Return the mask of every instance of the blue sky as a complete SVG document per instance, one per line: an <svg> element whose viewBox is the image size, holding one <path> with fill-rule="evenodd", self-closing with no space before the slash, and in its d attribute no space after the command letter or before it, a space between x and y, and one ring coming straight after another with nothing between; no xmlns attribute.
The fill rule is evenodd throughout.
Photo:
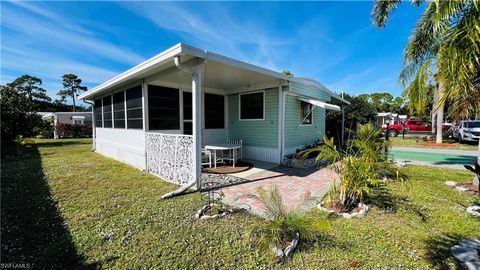
<svg viewBox="0 0 480 270"><path fill-rule="evenodd" d="M49 93L53 98L61 87L61 76L65 73L74 73L80 76L89 88L94 86L178 43L182 42L278 71L289 70L296 76L314 78L336 92L345 91L351 94L378 92L389 92L397 97L403 91L396 81L402 64L402 53L411 31L423 8L416 8L408 4L402 4L393 14L386 29L377 29L371 24L370 15L373 1L357 2L207 2L1 2L1 84L9 82L19 75L29 74L42 78Z"/></svg>

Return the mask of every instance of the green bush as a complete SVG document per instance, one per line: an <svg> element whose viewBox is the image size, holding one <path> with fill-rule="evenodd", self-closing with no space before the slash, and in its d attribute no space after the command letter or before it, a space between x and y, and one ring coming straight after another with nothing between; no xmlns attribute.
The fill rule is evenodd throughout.
<svg viewBox="0 0 480 270"><path fill-rule="evenodd" d="M57 133L60 139L61 138L84 138L91 137L92 135L92 128L91 126L83 125L67 124L63 123L58 123L56 126Z"/></svg>
<svg viewBox="0 0 480 270"><path fill-rule="evenodd" d="M34 129L34 133L38 136L42 138L53 138L54 134L54 127L52 121L43 119L40 119Z"/></svg>
<svg viewBox="0 0 480 270"><path fill-rule="evenodd" d="M35 137L35 128L40 121L42 120L40 115L29 111L29 103L28 99L11 88L2 86L0 89L1 107L0 105L1 113L1 139L2 143L11 143L21 137Z"/></svg>
<svg viewBox="0 0 480 270"><path fill-rule="evenodd" d="M319 232L326 232L329 228L329 224L322 220L314 223L310 223L306 221L301 213L297 209L287 210L283 204L282 197L277 187L273 186L268 191L261 186L257 188L257 194L250 194L249 196L261 202L264 206L264 215L268 221L253 225L249 227L246 234L247 240L273 255L271 250L276 248L285 246L286 242L296 239L297 232L300 238L306 240L311 239Z"/></svg>
<svg viewBox="0 0 480 270"><path fill-rule="evenodd" d="M384 178L396 178L403 181L407 178L400 173L389 159L387 151L390 146L388 141L383 140L381 133L381 129L373 127L370 123L364 125L360 125L356 137L348 142L346 149L337 149L333 139L324 138L324 144L312 149L303 152L301 156L305 159L313 153L318 153L315 161L326 161L330 166L340 177L340 184L338 189L333 184L331 191L327 193L328 203L340 203L345 210L350 210L356 207L358 203L364 203L365 200Z"/></svg>

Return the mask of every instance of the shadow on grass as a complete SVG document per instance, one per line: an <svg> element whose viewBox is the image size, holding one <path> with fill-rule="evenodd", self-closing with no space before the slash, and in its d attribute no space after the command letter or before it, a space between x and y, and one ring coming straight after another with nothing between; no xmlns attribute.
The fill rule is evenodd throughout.
<svg viewBox="0 0 480 270"><path fill-rule="evenodd" d="M457 269L462 269L462 268L458 261L452 257L450 252L450 248L466 237L462 235L454 233L449 233L447 234L437 235L425 240L426 249L427 251L426 258L434 268L442 270L446 270L451 269L451 265L448 264L449 261L454 263Z"/></svg>
<svg viewBox="0 0 480 270"><path fill-rule="evenodd" d="M38 141L37 140L36 145L43 147L53 147L72 146L79 145L92 144L92 141L88 139L90 138L80 139L82 140L76 139L73 140L69 139L58 139L54 141Z"/></svg>
<svg viewBox="0 0 480 270"><path fill-rule="evenodd" d="M26 264L28 268L41 269L91 269L98 267L95 265L88 265L84 263L84 258L79 255L73 243L67 224L60 215L57 205L53 198L43 172L40 155L36 145L29 144L21 147L20 153L18 146L2 147L6 154L2 160L1 169L1 234L2 238L1 247L2 264Z"/></svg>
<svg viewBox="0 0 480 270"><path fill-rule="evenodd" d="M375 188L375 189L369 197L366 203L370 205L374 206L385 212L396 213L400 209L413 213L420 217L423 222L427 222L429 218L428 215L428 209L423 208L422 206L412 201L406 196L401 196L393 194L390 190L386 184L380 184L380 186Z"/></svg>

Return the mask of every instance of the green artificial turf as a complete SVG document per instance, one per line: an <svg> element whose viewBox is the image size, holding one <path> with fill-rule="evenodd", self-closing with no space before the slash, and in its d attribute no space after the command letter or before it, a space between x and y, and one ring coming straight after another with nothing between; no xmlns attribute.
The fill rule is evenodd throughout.
<svg viewBox="0 0 480 270"><path fill-rule="evenodd" d="M90 140L72 139L68 140L40 140L24 147L2 147L1 216L1 263L27 264L34 269L83 269L87 268L118 269L266 269L288 268L293 269L344 269L352 267L364 269L445 269L457 267L448 250L459 238L480 237L480 220L468 215L464 210L466 206L480 201L478 197L460 193L445 186L444 180L471 181L473 175L467 171L410 166L404 172L411 177L409 190L399 183L390 183L369 202L373 208L365 218L349 220L328 216L316 209L307 213L307 220L329 219L332 224L330 232L308 243L301 242L297 250L287 262L279 263L270 262L264 252L245 243L244 236L247 226L264 220L245 213L236 213L225 219L202 221L195 220L194 214L206 200L200 193L194 193L167 200L159 199L162 194L173 190L177 187L149 174L92 152Z"/></svg>
<svg viewBox="0 0 480 270"><path fill-rule="evenodd" d="M473 160L477 160L477 157L473 156L459 155L454 154L434 153L418 152L395 150L390 150L389 153L394 159L401 160L410 160L417 161L426 162L438 165L456 165L471 164Z"/></svg>

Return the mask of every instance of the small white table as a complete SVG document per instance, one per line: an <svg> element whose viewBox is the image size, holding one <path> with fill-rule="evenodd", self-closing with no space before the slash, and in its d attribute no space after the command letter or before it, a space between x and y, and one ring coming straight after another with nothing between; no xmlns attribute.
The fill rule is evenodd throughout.
<svg viewBox="0 0 480 270"><path fill-rule="evenodd" d="M228 160L232 160L233 166L234 167L235 167L236 159L237 159L236 155L237 149L239 149L243 146L236 144L232 144L225 143L221 144L215 144L205 145L205 149L208 150L212 151L214 156L214 166L216 169L217 157L216 152L219 151L228 151L230 157L230 152L232 157L233 158L225 158ZM222 160L224 159L223 157Z"/></svg>

